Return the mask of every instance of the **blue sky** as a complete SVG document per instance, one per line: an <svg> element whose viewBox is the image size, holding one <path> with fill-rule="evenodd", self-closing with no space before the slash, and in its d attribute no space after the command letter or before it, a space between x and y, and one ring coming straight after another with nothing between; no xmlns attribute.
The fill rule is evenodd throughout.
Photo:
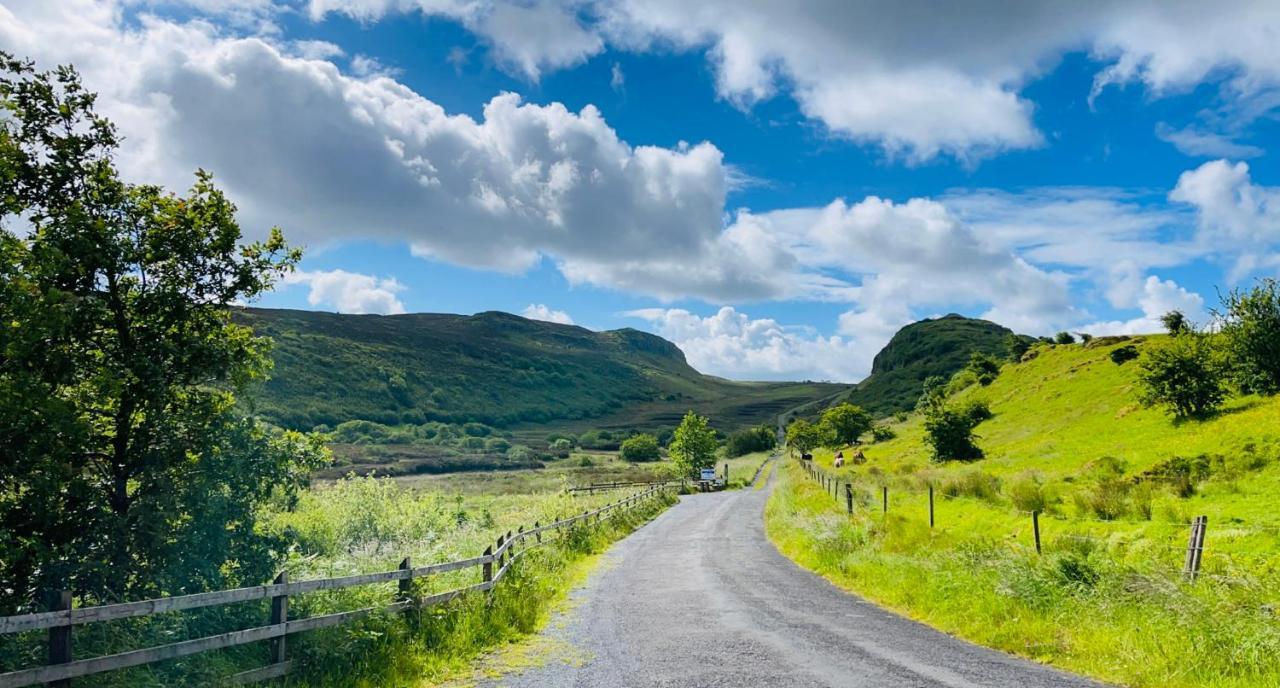
<svg viewBox="0 0 1280 688"><path fill-rule="evenodd" d="M915 319L956 311L1040 335L1064 329L1102 334L1152 331L1160 314L1175 307L1204 322L1218 292L1276 272L1280 259L1280 172L1273 148L1280 135L1280 6L1269 2L1197 3L966 3L949 9L927 3L759 2L754 4L569 0L0 0L0 44L46 65L73 62L127 138L119 163L129 177L181 189L197 166L209 169L237 203L250 236L275 223L308 251L300 272L259 305L372 313L509 311L601 329L634 326L672 338L701 370L736 378L857 380L894 330Z"/></svg>

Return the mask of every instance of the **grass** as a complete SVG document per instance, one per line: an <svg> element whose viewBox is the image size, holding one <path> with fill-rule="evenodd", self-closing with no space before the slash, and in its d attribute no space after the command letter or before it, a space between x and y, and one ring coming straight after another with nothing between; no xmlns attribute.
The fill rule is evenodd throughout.
<svg viewBox="0 0 1280 688"><path fill-rule="evenodd" d="M784 553L848 589L961 637L1108 681L1131 686L1211 687L1280 686L1280 520L1274 496L1280 487L1280 399L1235 398L1215 418L1176 425L1158 410L1138 407L1133 390L1134 363L1117 366L1106 357L1113 343L1103 345L1040 347L1034 359L1006 367L993 385L967 389L960 398L987 400L996 415L976 430L988 458L969 464L931 464L918 417L896 425L897 439L865 448L869 462L834 473L857 486L858 506L853 517L788 461L765 515L770 536ZM1180 575L1191 517L1204 514L1210 518L1201 579L1190 585ZM1208 467L1190 485L1168 478L1176 457ZM1035 555L1029 508L1040 508L1044 555ZM927 487L935 486L937 528L929 529ZM890 513L881 514L880 487L889 487ZM830 452L818 452L817 462L830 471Z"/></svg>
<svg viewBox="0 0 1280 688"><path fill-rule="evenodd" d="M722 472L726 464L728 465L729 479L727 486L730 490L749 486L753 477L774 452L756 452L729 459L720 459L717 464L717 471Z"/></svg>
<svg viewBox="0 0 1280 688"><path fill-rule="evenodd" d="M553 493L569 487L586 486L595 483L626 481L645 482L666 478L671 472L670 461L634 463L621 460L615 452L575 452L568 458L548 462L545 468L495 471L477 471L436 475L419 475L396 478L397 482L406 487L472 496Z"/></svg>

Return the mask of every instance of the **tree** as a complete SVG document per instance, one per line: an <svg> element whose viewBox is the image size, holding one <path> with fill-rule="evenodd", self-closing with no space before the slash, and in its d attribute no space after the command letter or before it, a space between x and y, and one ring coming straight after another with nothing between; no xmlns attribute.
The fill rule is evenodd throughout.
<svg viewBox="0 0 1280 688"><path fill-rule="evenodd" d="M799 451L803 454L811 452L815 448L822 445L824 438L822 430L816 425L804 419L796 419L786 428L786 439L788 447Z"/></svg>
<svg viewBox="0 0 1280 688"><path fill-rule="evenodd" d="M0 230L0 541L0 614L32 608L45 591L66 587L88 602L261 583L271 575L287 543L258 531L255 516L270 498L289 495L326 456L317 438L272 430L255 420L238 401L249 383L262 380L269 369L269 341L232 322L231 306L263 293L301 258L274 228L264 242L243 245L234 207L201 171L187 197L121 181L112 162L118 141L113 126L94 112L94 96L84 91L71 67L40 74L29 64L0 53L0 218L6 226L16 217L28 230L22 235Z"/></svg>
<svg viewBox="0 0 1280 688"><path fill-rule="evenodd" d="M972 460L982 458L984 453L976 444L973 429L981 420L983 415L972 408L959 409L947 407L939 407L931 410L926 416L924 424L926 439L933 449L933 460L939 462L954 460Z"/></svg>
<svg viewBox="0 0 1280 688"><path fill-rule="evenodd" d="M861 435L870 431L874 423L873 419L870 413L861 407L847 402L827 409L822 415L821 422L827 429L825 443L829 443L833 446L844 446L857 443Z"/></svg>
<svg viewBox="0 0 1280 688"><path fill-rule="evenodd" d="M1000 362L994 357L979 351L972 351L966 368L982 386L990 385L1000 374Z"/></svg>
<svg viewBox="0 0 1280 688"><path fill-rule="evenodd" d="M926 378L922 384L922 393L917 403L917 410L926 413L935 408L939 408L945 403L946 395L947 380L941 376L934 375Z"/></svg>
<svg viewBox="0 0 1280 688"><path fill-rule="evenodd" d="M1161 322L1169 334L1176 336L1188 332L1191 328L1190 324L1183 313L1178 310L1171 310L1160 317Z"/></svg>
<svg viewBox="0 0 1280 688"><path fill-rule="evenodd" d="M675 431L668 450L681 475L696 475L700 469L714 467L715 455L718 445L714 431L709 428L707 419L689 410Z"/></svg>
<svg viewBox="0 0 1280 688"><path fill-rule="evenodd" d="M776 432L771 426L761 425L751 428L741 430L730 435L726 444L726 453L730 458L756 452L768 451L774 448L777 442Z"/></svg>
<svg viewBox="0 0 1280 688"><path fill-rule="evenodd" d="M1075 344L1075 337L1068 332L1063 331L1056 334L1053 340L1055 344L1060 344L1064 345L1069 344Z"/></svg>
<svg viewBox="0 0 1280 688"><path fill-rule="evenodd" d="M1004 337L1004 344L1008 358L1014 362L1020 361L1022 357L1030 348L1031 342L1028 338L1017 334L1010 333Z"/></svg>
<svg viewBox="0 0 1280 688"><path fill-rule="evenodd" d="M1132 345L1125 345L1114 349L1110 352L1109 357L1116 365L1122 365L1127 361L1135 359L1139 357L1139 353L1136 347Z"/></svg>
<svg viewBox="0 0 1280 688"><path fill-rule="evenodd" d="M1264 278L1250 291L1234 290L1223 298L1223 312L1219 314L1222 335L1234 378L1243 391L1270 395L1280 392L1280 282L1272 278Z"/></svg>
<svg viewBox="0 0 1280 688"><path fill-rule="evenodd" d="M660 457L659 448L657 440L653 435L642 433L628 438L621 443L620 455L624 460L634 462L644 462L657 461Z"/></svg>
<svg viewBox="0 0 1280 688"><path fill-rule="evenodd" d="M1191 330L1167 341L1163 346L1149 349L1139 362L1140 399L1145 406L1164 406L1177 419L1205 416L1218 407L1225 397L1223 367L1209 336Z"/></svg>

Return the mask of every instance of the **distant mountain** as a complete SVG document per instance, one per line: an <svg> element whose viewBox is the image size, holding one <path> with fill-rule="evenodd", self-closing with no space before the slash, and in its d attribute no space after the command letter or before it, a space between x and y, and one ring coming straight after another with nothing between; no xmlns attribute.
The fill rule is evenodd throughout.
<svg viewBox="0 0 1280 688"><path fill-rule="evenodd" d="M903 327L874 358L871 374L848 393L847 399L881 416L913 408L919 398L924 380L933 375L949 378L966 365L972 351L979 351L999 357L1006 356L1005 338L1014 332L1010 329L989 321L951 314L935 319L926 319Z"/></svg>
<svg viewBox="0 0 1280 688"><path fill-rule="evenodd" d="M715 426L727 431L753 423L771 423L783 410L836 393L844 386L820 383L773 383L735 382L701 374L687 363L678 346L660 337L630 328L597 333L580 327L533 320L502 312L485 312L470 316L442 314L346 315L320 312L247 308L236 311L235 319L274 339L274 371L257 395L257 411L265 417L285 427L305 429L352 420L368 420L386 424L473 421L503 427L525 427L548 424L587 427L670 427L689 408L710 415Z"/></svg>

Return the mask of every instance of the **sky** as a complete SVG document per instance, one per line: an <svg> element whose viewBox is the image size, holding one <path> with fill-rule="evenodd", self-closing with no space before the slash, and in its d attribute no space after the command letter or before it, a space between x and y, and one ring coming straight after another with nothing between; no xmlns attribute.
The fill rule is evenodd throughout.
<svg viewBox="0 0 1280 688"><path fill-rule="evenodd" d="M1023 333L1086 332L1096 335L1158 331L1160 314L1176 309L1203 324L1223 292L1278 273L1280 248L1280 5L1274 1L975 2L759 0L0 0L0 48L48 67L73 63L125 138L117 160L125 178L182 191L206 168L237 205L246 237L261 237L273 225L306 251L300 269L254 305L359 313L506 311L599 330L632 326L668 337L699 370L736 379L860 380L892 333L911 321L953 312L989 319Z"/></svg>

